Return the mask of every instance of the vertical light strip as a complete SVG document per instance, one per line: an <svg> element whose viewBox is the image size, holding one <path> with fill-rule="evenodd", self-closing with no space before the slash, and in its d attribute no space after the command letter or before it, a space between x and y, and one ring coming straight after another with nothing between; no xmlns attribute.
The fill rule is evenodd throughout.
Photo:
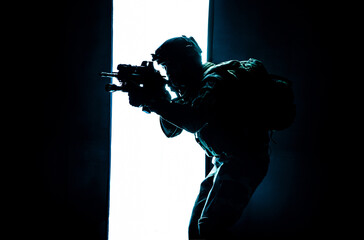
<svg viewBox="0 0 364 240"><path fill-rule="evenodd" d="M112 136L109 235L110 240L166 239L183 240L187 239L187 233L188 223L194 202L199 190L199 185L204 177L204 153L196 143L192 134L185 133L173 139L169 139L164 136L159 125L159 117L154 114L145 114L140 109L131 107L128 103L127 93L117 92L113 94L112 115ZM208 0L114 0L113 25L113 67L116 72L116 64L123 63L140 65L143 60L151 60L151 55L159 45L169 38L183 35L192 36L197 40L203 52L203 61L206 61L208 21Z"/></svg>

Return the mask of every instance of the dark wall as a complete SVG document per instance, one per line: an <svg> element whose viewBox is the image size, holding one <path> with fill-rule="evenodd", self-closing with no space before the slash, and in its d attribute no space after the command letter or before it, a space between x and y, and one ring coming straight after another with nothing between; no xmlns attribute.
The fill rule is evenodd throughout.
<svg viewBox="0 0 364 240"><path fill-rule="evenodd" d="M274 139L278 144L272 144L271 163L268 175L256 192L235 230L238 235L245 236L285 236L311 234L323 234L324 226L322 226L325 194L324 184L326 173L323 167L328 161L327 154L321 155L326 149L323 137L326 130L327 106L327 93L330 89L332 56L328 55L331 41L329 34L334 26L326 6L308 1L290 1L282 0L274 1L262 0L252 1L230 0L215 0L212 15L213 28L210 28L212 51L210 55L213 62L219 62L231 59L247 60L249 58L256 58L262 61L270 73L284 76L292 81L297 105L297 116L295 122L289 129L274 133Z"/></svg>
<svg viewBox="0 0 364 240"><path fill-rule="evenodd" d="M48 239L107 239L110 153L110 95L104 91L105 81L98 76L98 72L111 70L112 18L112 0L77 0L34 4L29 4L23 23L23 34L26 38L22 62L22 72L31 73L33 80L27 84L27 96L23 103L23 109L27 109L27 128L24 135L26 139L27 160L23 160L25 168L22 180L21 203L27 235L35 235L35 238Z"/></svg>

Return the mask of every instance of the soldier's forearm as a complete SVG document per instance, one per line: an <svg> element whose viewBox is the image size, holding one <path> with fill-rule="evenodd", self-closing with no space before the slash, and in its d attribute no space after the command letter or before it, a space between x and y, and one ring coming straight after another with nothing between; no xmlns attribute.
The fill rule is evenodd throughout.
<svg viewBox="0 0 364 240"><path fill-rule="evenodd" d="M205 121L203 117L198 110L191 107L191 106L179 104L177 103L173 103L169 101L156 101L151 104L150 109L165 119L169 122L189 132L194 133L203 127L205 123Z"/></svg>

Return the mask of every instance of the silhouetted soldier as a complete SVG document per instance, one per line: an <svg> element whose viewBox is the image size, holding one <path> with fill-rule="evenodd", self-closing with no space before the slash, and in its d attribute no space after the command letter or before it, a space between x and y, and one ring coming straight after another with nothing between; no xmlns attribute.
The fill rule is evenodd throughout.
<svg viewBox="0 0 364 240"><path fill-rule="evenodd" d="M230 227L234 225L240 217L250 198L267 173L269 162L268 146L270 141L269 134L269 129L262 118L264 118L264 110L261 106L260 95L248 88L251 76L256 77L267 74L262 64L258 60L252 59L245 61L230 61L217 65L210 63L201 64L201 50L194 39L183 36L167 40L159 47L153 55L153 60L162 65L166 69L169 85L178 97L172 100L168 92L163 90L152 98L146 100L138 90L129 92L129 100L131 105L138 107L143 104L149 106L150 110L160 115L161 128L167 137L175 137L185 130L195 135L197 141L209 156L213 156L213 168L201 185L200 191L193 209L189 227L189 239L226 239ZM246 72L247 81L238 84L237 80L245 76L237 76L237 72L228 69L241 68Z"/></svg>

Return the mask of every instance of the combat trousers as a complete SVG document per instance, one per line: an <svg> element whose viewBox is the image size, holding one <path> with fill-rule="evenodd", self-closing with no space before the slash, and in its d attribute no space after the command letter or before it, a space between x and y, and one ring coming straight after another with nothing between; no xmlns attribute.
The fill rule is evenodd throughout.
<svg viewBox="0 0 364 240"><path fill-rule="evenodd" d="M269 161L269 155L262 154L253 158L249 156L244 159L228 158L213 158L214 167L201 184L200 191L193 208L189 226L189 240L198 239L229 239L230 234L229 230L240 218L244 209L248 203L252 195L267 173Z"/></svg>

